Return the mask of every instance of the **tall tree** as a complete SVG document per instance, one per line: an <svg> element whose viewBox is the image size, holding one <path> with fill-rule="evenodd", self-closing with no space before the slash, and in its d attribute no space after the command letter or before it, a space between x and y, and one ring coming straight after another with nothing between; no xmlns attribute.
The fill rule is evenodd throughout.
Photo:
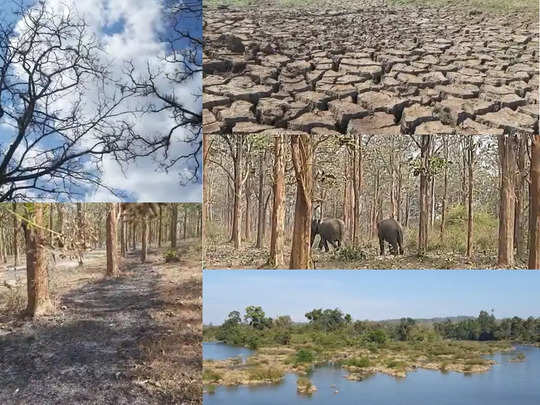
<svg viewBox="0 0 540 405"><path fill-rule="evenodd" d="M117 275L119 270L118 266L117 231L117 226L119 214L119 207L118 203L110 203L107 210L106 227L106 252L107 260L106 275L110 277Z"/></svg>
<svg viewBox="0 0 540 405"><path fill-rule="evenodd" d="M449 152L448 137L443 135L442 141L443 139L444 158L445 162L444 169L443 196L442 201L441 215L440 232L440 237L441 243L444 243L445 230L446 222L447 206L448 190L448 174Z"/></svg>
<svg viewBox="0 0 540 405"><path fill-rule="evenodd" d="M285 201L285 181L284 136L281 132L274 135L274 156L273 179L273 200L271 234L269 264L274 267L282 267L284 264L284 223L285 209L284 205Z"/></svg>
<svg viewBox="0 0 540 405"><path fill-rule="evenodd" d="M264 228L263 224L266 219L265 216L265 201L264 197L265 175L265 171L264 169L266 161L266 150L260 150L259 153L258 181L258 194L257 219L257 231L256 248L262 248L264 236Z"/></svg>
<svg viewBox="0 0 540 405"><path fill-rule="evenodd" d="M142 217L141 220L141 255L140 257L141 263L145 263L147 258L148 248L148 220L146 217Z"/></svg>
<svg viewBox="0 0 540 405"><path fill-rule="evenodd" d="M515 202L516 142L515 135L498 135L498 149L501 173L499 220L498 263L498 265L504 267L514 266L514 228Z"/></svg>
<svg viewBox="0 0 540 405"><path fill-rule="evenodd" d="M467 257L471 258L472 252L473 223L473 180L474 150L475 146L474 143L473 136L469 136L468 139L467 155L468 177L468 204L467 237L467 247L466 251Z"/></svg>
<svg viewBox="0 0 540 405"><path fill-rule="evenodd" d="M532 138L531 149L530 177L529 194L529 254L528 267L531 269L540 269L540 136L535 134Z"/></svg>
<svg viewBox="0 0 540 405"><path fill-rule="evenodd" d="M291 133L290 137L293 165L296 178L297 187L294 220L294 226L290 262L290 269L305 269L312 267L311 258L311 229L312 207L312 187L313 183L312 162L312 144L311 135L304 133Z"/></svg>
<svg viewBox="0 0 540 405"><path fill-rule="evenodd" d="M14 215L13 216L13 251L14 263L14 267L18 267L18 235L19 221L16 215ZM14 201L12 204L12 211L16 214L17 212L17 205Z"/></svg>
<svg viewBox="0 0 540 405"><path fill-rule="evenodd" d="M523 236L524 220L523 211L525 204L525 185L527 182L528 174L526 168L527 151L528 135L523 133L518 135L517 143L517 177L515 187L515 196L516 194L514 221L514 244L516 252L516 256L520 259L523 255L525 246Z"/></svg>
<svg viewBox="0 0 540 405"><path fill-rule="evenodd" d="M173 249L177 247L177 235L178 213L178 205L176 204L172 204L171 207L170 229L170 240L171 248L174 248Z"/></svg>

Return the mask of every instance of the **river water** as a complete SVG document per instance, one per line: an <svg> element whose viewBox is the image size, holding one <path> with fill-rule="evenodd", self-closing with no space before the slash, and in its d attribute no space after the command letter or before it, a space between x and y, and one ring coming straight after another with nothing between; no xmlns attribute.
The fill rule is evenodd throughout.
<svg viewBox="0 0 540 405"><path fill-rule="evenodd" d="M310 378L318 390L311 396L298 395L296 391L296 375L288 374L280 384L272 385L225 387L217 387L213 394L204 394L204 405L271 405L280 404L343 405L347 404L378 405L414 404L461 405L483 404L494 405L540 405L540 348L520 346L516 349L527 357L524 362L510 362L514 354L497 354L489 357L497 362L490 371L482 374L465 375L453 372L443 373L436 371L420 369L409 373L403 380L382 374L377 374L363 381L350 381L344 378L347 374L346 370L327 366L315 369ZM203 356L205 360L214 359L223 359L240 355L245 359L249 354L250 350L219 343L204 343Z"/></svg>

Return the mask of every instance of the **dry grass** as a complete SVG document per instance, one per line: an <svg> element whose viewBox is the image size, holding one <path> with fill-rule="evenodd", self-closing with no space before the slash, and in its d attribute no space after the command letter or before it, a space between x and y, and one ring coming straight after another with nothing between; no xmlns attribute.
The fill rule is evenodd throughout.
<svg viewBox="0 0 540 405"><path fill-rule="evenodd" d="M154 311L150 314L153 320L165 333L158 338L144 339L138 344L142 355L143 365L135 370L135 376L147 389L158 390L172 403L201 404L202 398L202 297L201 246L191 241L181 243L179 250L180 263L160 264L159 270L162 277L159 289L160 298L163 304L159 311Z"/></svg>

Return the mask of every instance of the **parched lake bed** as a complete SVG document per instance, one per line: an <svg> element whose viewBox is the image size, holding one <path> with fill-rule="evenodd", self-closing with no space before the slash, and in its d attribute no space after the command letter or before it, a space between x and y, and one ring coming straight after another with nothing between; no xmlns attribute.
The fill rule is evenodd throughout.
<svg viewBox="0 0 540 405"><path fill-rule="evenodd" d="M318 388L311 396L297 395L296 386L297 375L287 374L280 384L272 385L225 387L218 386L212 394L204 393L204 405L250 404L267 405L279 403L294 404L309 403L313 405L326 404L375 404L379 405L392 404L458 404L469 405L483 403L494 405L512 404L531 405L540 403L540 348L520 346L516 349L526 356L524 362L512 362L513 355L508 353L488 356L497 362L490 371L480 374L467 375L453 372L444 373L422 369L409 373L405 379L398 379L382 374L377 374L361 382L346 380L347 371L341 368L327 367L316 368L310 377L312 383ZM243 357L249 354L249 350L219 343L204 343L203 356L205 360L216 360L239 355Z"/></svg>

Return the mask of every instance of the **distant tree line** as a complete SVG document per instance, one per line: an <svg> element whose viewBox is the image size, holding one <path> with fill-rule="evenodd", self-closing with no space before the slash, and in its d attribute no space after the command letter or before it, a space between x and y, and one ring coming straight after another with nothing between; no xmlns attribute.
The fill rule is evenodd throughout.
<svg viewBox="0 0 540 405"><path fill-rule="evenodd" d="M516 316L497 321L493 314L489 314L485 311L481 311L477 318L469 319L458 322L452 322L448 320L444 322L435 323L434 328L442 337L451 339L466 340L510 340L526 342L540 342L540 318L529 317L526 319L522 319Z"/></svg>
<svg viewBox="0 0 540 405"><path fill-rule="evenodd" d="M261 346L277 344L286 345L292 343L309 343L329 347L349 346L357 344L366 344L383 345L388 341L434 342L445 339L482 341L495 340L502 340L526 343L540 343L540 318L531 317L524 319L517 317L496 320L494 315L482 310L478 317L459 321L448 320L434 323L418 322L411 318L401 318L399 322L387 321L353 321L350 314L346 314L339 309L315 309L305 314L308 323L294 323L288 315L280 316L274 319L267 317L261 306L248 306L243 317L239 311L231 312L221 326L205 326L204 331L205 340L217 340L231 344L244 346L255 349Z"/></svg>

